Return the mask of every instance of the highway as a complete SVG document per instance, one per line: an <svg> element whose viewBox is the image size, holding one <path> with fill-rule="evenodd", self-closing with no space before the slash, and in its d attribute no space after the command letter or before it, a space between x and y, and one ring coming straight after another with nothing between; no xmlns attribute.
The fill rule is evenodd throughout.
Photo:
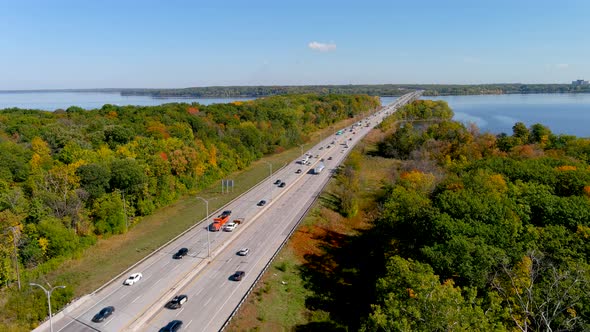
<svg viewBox="0 0 590 332"><path fill-rule="evenodd" d="M218 331L223 325L271 258L309 208L331 176L352 148L374 127L401 105L420 96L422 92L414 92L405 95L359 122L355 126L344 129L341 135L332 134L307 152L312 156L310 165L303 165L298 162L303 156L284 167L221 210L232 210L231 220L244 217L244 222L232 232L209 232L207 227L216 215L150 256L123 276L64 310L54 318L53 331L157 331L172 320L183 320L182 331ZM165 304L175 296L180 294L188 295L188 302L178 309L174 310L165 308ZM92 317L106 306L115 306L115 313L100 323L91 322ZM127 276L136 272L143 273L143 278L132 286L122 285ZM173 259L172 255L183 247L190 249L188 255L181 259ZM247 272L241 281L231 281L230 276L238 270ZM314 174L313 169L323 160L326 168L319 174ZM247 256L237 256L237 251L245 246L251 250ZM279 178L287 185L281 188L273 183ZM42 324L37 331L49 331L49 324ZM263 199L268 203L264 206L256 206ZM208 238L210 242L211 254L208 258ZM299 174L295 173L299 169L303 171Z"/></svg>

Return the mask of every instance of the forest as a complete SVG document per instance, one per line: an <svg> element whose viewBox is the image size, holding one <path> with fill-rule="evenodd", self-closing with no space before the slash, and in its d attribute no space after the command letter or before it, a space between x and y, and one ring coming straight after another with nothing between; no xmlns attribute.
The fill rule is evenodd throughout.
<svg viewBox="0 0 590 332"><path fill-rule="evenodd" d="M291 94L313 93L322 94L365 94L373 96L399 96L415 90L424 90L424 96L455 95L509 94L556 93L590 93L590 85L582 85L576 86L569 84L531 84L507 83L502 84L460 85L436 84L393 84L371 85L332 85L286 86L230 86L196 87L177 89L126 89L119 91L123 95L145 95L157 98L168 97L217 98L228 97L256 97Z"/></svg>
<svg viewBox="0 0 590 332"><path fill-rule="evenodd" d="M370 232L377 243L368 250L379 265L375 269L380 272L373 282L371 307L360 329L368 331L589 331L590 325L590 140L564 135L555 135L543 124L535 124L528 128L522 123L515 123L512 134L493 135L451 120L453 113L444 101L423 100L414 102L387 119L382 128L395 130L378 144L377 155L400 160L392 182L385 183L378 199L381 208Z"/></svg>
<svg viewBox="0 0 590 332"><path fill-rule="evenodd" d="M208 105L175 103L149 107L105 105L101 108L88 111L75 107L53 112L19 109L0 109L0 227L2 234L0 245L0 286L15 288L18 266L24 283L45 273L65 258L75 256L101 238L123 233L160 207L168 205L189 192L204 188L227 174L243 169L264 155L276 153L305 142L314 131L381 106L378 98L361 95L308 95L272 96L251 101ZM43 319L45 310L43 300L39 297L37 317L23 317L24 320ZM72 291L68 289L57 295L56 303L66 303L71 299Z"/></svg>

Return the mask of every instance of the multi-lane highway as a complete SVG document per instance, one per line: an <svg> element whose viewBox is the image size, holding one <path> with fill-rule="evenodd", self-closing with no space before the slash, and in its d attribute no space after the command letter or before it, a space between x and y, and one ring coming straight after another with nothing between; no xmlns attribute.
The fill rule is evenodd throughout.
<svg viewBox="0 0 590 332"><path fill-rule="evenodd" d="M223 208L232 211L231 220L243 218L244 222L232 232L209 232L206 226L213 222L211 218L153 254L121 277L66 309L56 316L53 323L54 331L157 331L172 320L182 320L182 331L217 331L221 328L273 255L297 224L348 152L371 129L401 105L419 97L422 92L415 92L403 96L360 122L328 137L306 153L312 156L310 165L302 165L299 161L303 156L281 169L249 191ZM188 300L181 308L174 310L165 308L165 304L175 296L180 294L188 295ZM115 306L115 312L100 323L92 322L93 316L106 306ZM122 284L129 275L138 271L144 276L135 285L127 286ZM173 259L172 255L184 246L189 249L188 255L181 259ZM246 273L241 281L231 280L231 276L238 270ZM326 165L321 174L314 174L313 169L322 162ZM248 256L238 256L237 251L242 248L250 248ZM279 179L285 183L285 187L280 187L273 183ZM259 200L267 200L266 206L257 206ZM37 330L49 330L49 324L44 324Z"/></svg>

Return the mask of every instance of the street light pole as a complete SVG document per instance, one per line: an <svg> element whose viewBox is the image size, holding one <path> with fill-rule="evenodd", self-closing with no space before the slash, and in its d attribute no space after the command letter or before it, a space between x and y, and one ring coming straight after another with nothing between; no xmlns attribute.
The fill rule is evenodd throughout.
<svg viewBox="0 0 590 332"><path fill-rule="evenodd" d="M207 242L208 254L207 256L209 259L210 255L210 249L209 230L209 224L208 226L209 215L208 200L205 199L201 197L195 197L205 202L206 206L206 229L205 227L207 234Z"/></svg>
<svg viewBox="0 0 590 332"><path fill-rule="evenodd" d="M56 286L52 288L50 284L48 283L47 282L48 286L52 289L48 290L46 289L41 285L34 283L29 283L30 286L36 286L41 288L45 293L47 297L48 303L49 313L50 327L50 331L53 332L52 319L52 317L51 300L50 300L52 292L56 289L61 288L66 288L66 286Z"/></svg>
<svg viewBox="0 0 590 332"><path fill-rule="evenodd" d="M271 181L272 175L272 164L270 162L264 161L263 162L269 165L269 181ZM273 199L273 191L274 185L273 187L272 182L270 182L270 187L271 185L270 192L270 201L274 200Z"/></svg>

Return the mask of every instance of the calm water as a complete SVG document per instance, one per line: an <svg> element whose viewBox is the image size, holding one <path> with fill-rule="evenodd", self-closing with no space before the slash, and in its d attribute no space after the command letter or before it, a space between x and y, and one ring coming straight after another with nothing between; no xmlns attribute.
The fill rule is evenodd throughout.
<svg viewBox="0 0 590 332"><path fill-rule="evenodd" d="M575 135L581 137L590 137L590 94L528 94L524 95L486 95L466 96L422 97L425 99L446 100L455 113L454 119L466 123L474 123L480 128L482 132L487 131L497 134L503 132L511 134L513 125L517 122L522 122L529 126L536 123L540 123L549 127L553 133ZM394 98L388 99L382 98L383 103L391 102Z"/></svg>
<svg viewBox="0 0 590 332"><path fill-rule="evenodd" d="M523 122L528 126L537 123L541 123L549 127L555 134L568 134L584 137L590 137L590 94L529 94L527 95L493 95L426 97L424 98L447 101L454 111L456 120L466 123L475 123L482 131L488 131L496 134L502 132L511 133L515 122ZM13 107L48 110L65 109L73 105L88 109L96 109L105 104L149 106L175 102L196 102L206 105L214 103L224 103L241 100L249 100L253 98L154 98L147 96L122 96L118 93L83 92L0 92L0 109ZM382 103L387 104L395 100L395 97L381 97Z"/></svg>
<svg viewBox="0 0 590 332"><path fill-rule="evenodd" d="M71 106L77 106L87 109L94 109L101 108L104 104L153 106L168 103L181 102L188 103L197 102L204 105L216 103L228 103L234 101L250 100L254 98L155 98L148 96L122 96L118 93L88 92L0 92L0 109L13 107L51 111L58 109L66 109Z"/></svg>

